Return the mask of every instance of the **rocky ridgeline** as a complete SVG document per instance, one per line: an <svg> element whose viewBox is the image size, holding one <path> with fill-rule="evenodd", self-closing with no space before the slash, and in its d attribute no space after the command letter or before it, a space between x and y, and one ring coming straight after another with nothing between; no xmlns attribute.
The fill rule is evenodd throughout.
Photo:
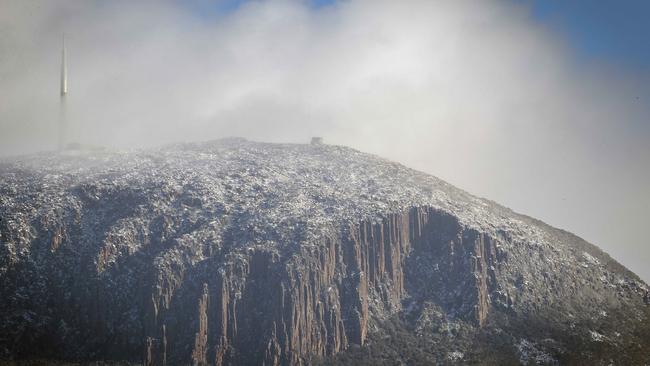
<svg viewBox="0 0 650 366"><path fill-rule="evenodd" d="M650 361L650 310L647 285L600 250L574 236L457 189L433 177L346 147L255 143L237 138L206 143L177 145L154 150L131 152L71 152L14 158L0 162L0 359L95 360L142 362L148 365L205 364L303 365L312 363L377 364L387 359L425 363L538 363L639 364Z"/></svg>

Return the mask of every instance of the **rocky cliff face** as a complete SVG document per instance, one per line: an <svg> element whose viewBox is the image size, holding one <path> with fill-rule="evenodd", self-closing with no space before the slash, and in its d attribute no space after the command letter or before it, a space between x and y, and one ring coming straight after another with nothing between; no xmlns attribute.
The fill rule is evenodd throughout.
<svg viewBox="0 0 650 366"><path fill-rule="evenodd" d="M574 236L457 189L437 179L390 162L343 147L252 143L242 140L225 140L128 153L69 153L56 156L39 155L13 159L0 163L0 357L6 359L45 358L51 360L124 360L152 365L226 365L237 364L300 365L318 363L380 363L387 359L419 363L540 363L639 364L650 361L650 315L647 285L595 247Z"/></svg>

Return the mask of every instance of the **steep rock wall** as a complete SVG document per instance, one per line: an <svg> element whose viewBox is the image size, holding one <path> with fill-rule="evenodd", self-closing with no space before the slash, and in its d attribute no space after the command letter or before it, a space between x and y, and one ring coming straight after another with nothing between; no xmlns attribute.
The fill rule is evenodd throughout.
<svg viewBox="0 0 650 366"><path fill-rule="evenodd" d="M364 345L373 316L382 317L400 311L408 286L417 286L424 277L414 269L407 268L410 256L438 257L435 261L441 274L436 291L447 308L481 327L486 321L489 310L489 293L492 282L496 254L490 238L474 231L463 229L453 217L430 208L415 208L407 212L389 215L379 220L349 224L322 237L317 245L300 245L298 254L287 256L263 247L252 247L233 256L226 266L217 262L198 271L205 282L201 290L175 294L177 301L163 302L164 314L159 314L145 344L145 358L163 364L167 358L174 363L190 360L194 363L219 365L245 362L269 365L289 364L300 365L312 358L332 355L346 349L352 344ZM171 294L174 290L164 288L177 279L159 280L154 287ZM178 329L190 327L186 335L174 330L175 336L166 336L165 329ZM190 355L186 349L188 340L192 346Z"/></svg>
<svg viewBox="0 0 650 366"><path fill-rule="evenodd" d="M431 208L414 208L409 211L386 215L380 219L326 227L318 238L279 247L259 245L235 247L224 237L196 242L182 234L183 222L164 215L149 220L132 221L126 228L114 229L111 212L95 211L92 217L81 209L56 223L39 224L32 240L32 255L28 261L16 263L3 278L21 282L30 299L23 304L38 322L20 320L23 325L17 336L51 332L23 343L20 348L4 344L13 354L33 352L35 345L46 345L53 351L43 356L73 359L77 358L138 359L148 365L182 364L221 365L246 363L272 365L301 365L316 357L326 357L345 350L352 344L364 345L373 318L382 319L401 310L403 298L410 292L441 301L447 310L479 325L485 324L489 310L489 294L496 255L490 237L462 228L454 217ZM11 295L15 288L5 286L4 291ZM417 272L435 265L436 271ZM17 304L4 304L7 309Z"/></svg>

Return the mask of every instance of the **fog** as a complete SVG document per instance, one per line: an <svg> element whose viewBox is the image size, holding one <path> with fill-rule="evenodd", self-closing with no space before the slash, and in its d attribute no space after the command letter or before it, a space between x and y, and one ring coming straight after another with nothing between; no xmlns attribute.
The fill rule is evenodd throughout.
<svg viewBox="0 0 650 366"><path fill-rule="evenodd" d="M382 156L437 176L461 188L573 232L596 244L648 281L650 277L650 244L646 232L650 207L650 74L580 60L561 34L535 22L526 3L503 1L344 1L316 9L303 1L248 2L224 12L201 13L208 1L58 1L0 0L0 155L11 155L56 149L61 36L65 32L68 49L69 91L66 111L71 128L71 140L120 149L239 136L253 140L277 142L308 142L311 136L323 136L327 143L346 145Z"/></svg>

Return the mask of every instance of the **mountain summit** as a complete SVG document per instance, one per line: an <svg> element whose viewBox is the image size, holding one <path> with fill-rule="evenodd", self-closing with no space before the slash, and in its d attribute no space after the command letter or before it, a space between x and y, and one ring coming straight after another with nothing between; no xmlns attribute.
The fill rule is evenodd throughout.
<svg viewBox="0 0 650 366"><path fill-rule="evenodd" d="M172 365L441 364L551 364L628 365L650 363L650 298L647 284L596 247L571 234L462 191L434 177L372 155L341 146L256 143L237 138L124 153L104 151L33 155L0 161L0 360L105 361L143 362L147 365Z"/></svg>

